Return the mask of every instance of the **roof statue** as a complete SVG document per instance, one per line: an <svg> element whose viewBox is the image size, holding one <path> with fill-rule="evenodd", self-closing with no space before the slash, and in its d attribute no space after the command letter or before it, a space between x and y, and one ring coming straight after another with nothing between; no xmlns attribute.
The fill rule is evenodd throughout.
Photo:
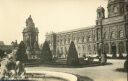
<svg viewBox="0 0 128 81"><path fill-rule="evenodd" d="M26 18L26 26L29 27L35 27L35 25L32 18L31 19L31 15L30 14L27 20Z"/></svg>

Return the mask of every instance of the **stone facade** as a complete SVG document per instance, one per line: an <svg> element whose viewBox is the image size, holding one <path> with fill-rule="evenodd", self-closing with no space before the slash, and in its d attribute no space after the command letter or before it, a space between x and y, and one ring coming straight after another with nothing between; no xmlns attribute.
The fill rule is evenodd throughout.
<svg viewBox="0 0 128 81"><path fill-rule="evenodd" d="M79 57L88 56L99 56L104 53L105 53L108 55L115 57L122 57L124 54L124 57L127 53L127 49L128 43L127 45L128 27L128 5L126 0L109 0L108 3L108 17L105 17L105 10L103 7L99 7L97 10L97 16L96 25L94 26L77 29L69 31L62 32L56 33L50 33L46 34L46 41L48 41L52 52L55 57L66 58L69 46L71 41L74 41L76 48L78 52Z"/></svg>
<svg viewBox="0 0 128 81"><path fill-rule="evenodd" d="M23 40L26 46L26 52L28 56L28 59L37 59L37 58L39 51L38 38L38 32L39 34L38 28L36 28L32 18L31 19L31 14L28 18L27 20L26 18L26 29L25 27L22 33L23 33Z"/></svg>

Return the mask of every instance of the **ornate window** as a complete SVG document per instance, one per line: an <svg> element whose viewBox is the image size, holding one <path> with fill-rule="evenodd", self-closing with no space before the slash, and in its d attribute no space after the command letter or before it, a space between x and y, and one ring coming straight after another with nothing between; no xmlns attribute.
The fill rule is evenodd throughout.
<svg viewBox="0 0 128 81"><path fill-rule="evenodd" d="M49 39L48 44L50 44L50 40Z"/></svg>
<svg viewBox="0 0 128 81"><path fill-rule="evenodd" d="M66 39L64 39L64 44L66 44Z"/></svg>
<svg viewBox="0 0 128 81"><path fill-rule="evenodd" d="M88 45L88 51L91 52L91 47L92 46Z"/></svg>
<svg viewBox="0 0 128 81"><path fill-rule="evenodd" d="M77 39L77 43L79 43L79 36Z"/></svg>
<svg viewBox="0 0 128 81"><path fill-rule="evenodd" d="M60 40L60 46L62 44L62 40Z"/></svg>
<svg viewBox="0 0 128 81"><path fill-rule="evenodd" d="M117 13L118 11L118 9L115 5L113 8L114 13Z"/></svg>
<svg viewBox="0 0 128 81"><path fill-rule="evenodd" d="M94 45L94 51L96 51L96 45Z"/></svg>
<svg viewBox="0 0 128 81"><path fill-rule="evenodd" d="M68 45L70 42L70 38L68 38Z"/></svg>
<svg viewBox="0 0 128 81"><path fill-rule="evenodd" d="M124 37L123 31L121 29L119 32L119 36L120 38Z"/></svg>
<svg viewBox="0 0 128 81"><path fill-rule="evenodd" d="M63 47L61 47L61 52L63 55Z"/></svg>
<svg viewBox="0 0 128 81"><path fill-rule="evenodd" d="M84 37L82 37L82 44L84 41Z"/></svg>
<svg viewBox="0 0 128 81"><path fill-rule="evenodd" d="M87 37L84 37L84 41L85 43L87 39L85 38Z"/></svg>
<svg viewBox="0 0 128 81"><path fill-rule="evenodd" d="M90 35L89 37L88 35L88 41L91 41L92 40Z"/></svg>
<svg viewBox="0 0 128 81"><path fill-rule="evenodd" d="M115 39L114 38L116 37L114 32L111 32L111 38Z"/></svg>
<svg viewBox="0 0 128 81"><path fill-rule="evenodd" d="M97 34L97 40L99 40L101 36L101 30L100 29L96 30L98 31Z"/></svg>
<svg viewBox="0 0 128 81"><path fill-rule="evenodd" d="M73 37L73 41L75 41L75 37Z"/></svg>
<svg viewBox="0 0 128 81"><path fill-rule="evenodd" d="M107 39L108 39L108 36L106 32L105 32L103 36L105 36L102 38Z"/></svg>
<svg viewBox="0 0 128 81"><path fill-rule="evenodd" d="M83 47L83 52L85 49L84 44L82 47Z"/></svg>

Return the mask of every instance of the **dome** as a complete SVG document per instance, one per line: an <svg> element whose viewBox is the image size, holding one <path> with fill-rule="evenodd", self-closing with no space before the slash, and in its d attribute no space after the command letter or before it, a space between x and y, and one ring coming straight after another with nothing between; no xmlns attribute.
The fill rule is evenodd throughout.
<svg viewBox="0 0 128 81"><path fill-rule="evenodd" d="M100 7L97 8L97 12L100 12L105 11L104 8L100 6Z"/></svg>

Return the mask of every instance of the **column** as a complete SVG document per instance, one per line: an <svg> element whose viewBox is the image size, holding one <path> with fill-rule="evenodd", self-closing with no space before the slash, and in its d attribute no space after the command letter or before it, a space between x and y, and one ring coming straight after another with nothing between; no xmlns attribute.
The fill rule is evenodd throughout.
<svg viewBox="0 0 128 81"><path fill-rule="evenodd" d="M128 46L127 41L124 41L124 53L127 54L128 52L127 48L128 50L128 48L127 44Z"/></svg>
<svg viewBox="0 0 128 81"><path fill-rule="evenodd" d="M127 39L124 43L124 51L126 55L127 56L125 56L128 61L128 43Z"/></svg>
<svg viewBox="0 0 128 81"><path fill-rule="evenodd" d="M119 45L118 44L120 43L116 42L116 56L119 57Z"/></svg>
<svg viewBox="0 0 128 81"><path fill-rule="evenodd" d="M109 54L111 54L111 42L109 42Z"/></svg>
<svg viewBox="0 0 128 81"><path fill-rule="evenodd" d="M100 48L99 50L100 46L99 48L99 43L97 43L97 55L100 56L100 51L99 53Z"/></svg>

